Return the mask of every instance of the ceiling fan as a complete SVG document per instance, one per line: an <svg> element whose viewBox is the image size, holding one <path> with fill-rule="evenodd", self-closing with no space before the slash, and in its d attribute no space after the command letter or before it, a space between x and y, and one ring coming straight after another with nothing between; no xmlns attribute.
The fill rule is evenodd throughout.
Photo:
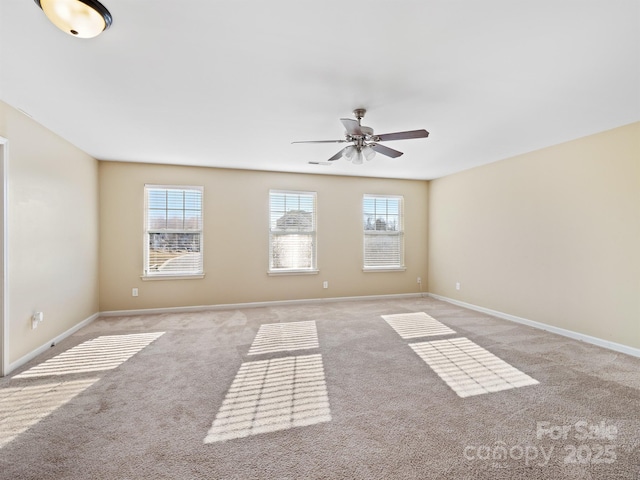
<svg viewBox="0 0 640 480"><path fill-rule="evenodd" d="M343 157L355 164L363 164L363 159L370 160L375 156L376 152L392 158L396 158L402 155L403 153L380 144L378 142L419 138L426 138L430 134L425 129L383 134L374 134L374 130L369 127L361 125L361 120L366 112L365 108L354 109L353 113L356 119L341 118L340 120L346 129L345 135L345 139L335 140L303 141L295 141L291 143L352 143L345 147L325 162L309 162L310 164L321 165L330 165L330 162L337 160Z"/></svg>

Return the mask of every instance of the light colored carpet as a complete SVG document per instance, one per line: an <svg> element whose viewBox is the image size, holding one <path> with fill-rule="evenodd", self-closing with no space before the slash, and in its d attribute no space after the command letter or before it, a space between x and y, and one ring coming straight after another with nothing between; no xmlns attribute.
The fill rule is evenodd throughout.
<svg viewBox="0 0 640 480"><path fill-rule="evenodd" d="M635 358L426 298L307 304L236 310L98 319L0 383L0 478L6 479L404 479L640 479L640 359ZM410 319L407 332L421 332L418 317L427 319L425 337L401 337L382 316ZM469 387L469 382L487 387L463 398L452 388L456 383ZM513 380L508 389L500 389L496 378ZM518 373L532 380L520 384L510 376Z"/></svg>
<svg viewBox="0 0 640 480"><path fill-rule="evenodd" d="M419 338L421 337L446 335L455 333L456 332L423 312L416 312L407 314L381 315L385 320L403 339Z"/></svg>

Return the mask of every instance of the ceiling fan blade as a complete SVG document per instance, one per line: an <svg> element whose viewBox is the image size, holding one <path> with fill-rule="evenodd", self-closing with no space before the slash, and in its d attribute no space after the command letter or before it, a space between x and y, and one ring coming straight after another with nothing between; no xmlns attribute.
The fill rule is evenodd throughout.
<svg viewBox="0 0 640 480"><path fill-rule="evenodd" d="M363 136L364 134L362 131L358 121L351 119L342 118L340 120L344 126L346 130L349 135L354 135Z"/></svg>
<svg viewBox="0 0 640 480"><path fill-rule="evenodd" d="M392 158L396 158L404 154L401 152L378 144L373 143L368 145L376 152L381 154Z"/></svg>
<svg viewBox="0 0 640 480"><path fill-rule="evenodd" d="M329 161L329 162L337 160L341 158L342 158L343 154L348 147L345 147L333 156L327 160Z"/></svg>
<svg viewBox="0 0 640 480"><path fill-rule="evenodd" d="M346 140L343 139L339 140L330 140L310 141L295 141L291 142L292 144L307 143L344 143L348 141Z"/></svg>
<svg viewBox="0 0 640 480"><path fill-rule="evenodd" d="M379 139L378 141L382 141L399 140L419 138L426 138L430 134L426 130L422 129L418 130L400 132L390 133L386 134L376 135Z"/></svg>

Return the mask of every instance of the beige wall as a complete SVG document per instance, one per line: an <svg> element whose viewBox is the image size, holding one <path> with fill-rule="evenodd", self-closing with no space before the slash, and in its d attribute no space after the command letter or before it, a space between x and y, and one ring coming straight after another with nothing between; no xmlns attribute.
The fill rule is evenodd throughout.
<svg viewBox="0 0 640 480"><path fill-rule="evenodd" d="M633 347L640 348L640 122L467 171L431 182L429 200L429 292L469 303ZM460 282L461 290L455 290L455 282Z"/></svg>
<svg viewBox="0 0 640 480"><path fill-rule="evenodd" d="M104 311L418 292L416 277L423 277L423 289L432 293L638 348L640 339L640 123L635 124L502 161L430 182L279 173L106 162L98 162L9 106L0 102L0 135L9 139L8 203L9 251L9 363L14 362L99 311ZM205 279L199 280L142 281L143 231L143 187L145 183L205 186ZM269 188L318 192L318 275L267 276ZM406 222L406 272L362 273L361 201L364 193L404 195ZM34 311L44 311L45 321L37 330L30 329L30 317ZM131 297L132 287L138 287L141 296ZM329 290L322 289L322 281L329 281Z"/></svg>
<svg viewBox="0 0 640 480"><path fill-rule="evenodd" d="M100 310L106 311L334 297L410 293L419 292L416 277L421 276L426 290L427 260L427 227L426 208L428 192L427 182L281 173L108 162L100 162ZM204 279L142 281L143 257L143 188L145 184L204 185ZM268 276L268 193L270 189L317 191L318 249L319 275ZM405 200L405 260L407 268L405 272L362 273L362 232L361 207L363 193L403 195ZM131 289L139 288L139 297L132 297ZM322 289L322 281L329 281L329 289Z"/></svg>
<svg viewBox="0 0 640 480"><path fill-rule="evenodd" d="M8 139L8 244L9 362L12 363L40 347L92 315L98 312L98 172L97 161L8 105L0 101L0 135ZM36 311L44 312L44 322L35 330L31 330L31 316Z"/></svg>

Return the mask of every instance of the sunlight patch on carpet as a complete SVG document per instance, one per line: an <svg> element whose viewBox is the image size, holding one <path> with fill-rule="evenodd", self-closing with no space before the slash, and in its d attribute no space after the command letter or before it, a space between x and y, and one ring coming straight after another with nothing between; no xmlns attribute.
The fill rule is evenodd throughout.
<svg viewBox="0 0 640 480"><path fill-rule="evenodd" d="M315 424L332 421L321 354L315 354L258 361L246 362L242 364L203 443L210 443Z"/></svg>
<svg viewBox="0 0 640 480"><path fill-rule="evenodd" d="M454 334L456 332L427 314L423 312L417 312L413 313L408 313L389 315L382 315L382 317L403 339L407 339L430 336Z"/></svg>
<svg viewBox="0 0 640 480"><path fill-rule="evenodd" d="M439 377L443 380L461 397L465 397L532 385L540 383L466 338L457 338L409 344L412 349L432 368Z"/></svg>
<svg viewBox="0 0 640 480"><path fill-rule="evenodd" d="M0 389L0 449L20 434L24 432L57 409L85 390L99 380L98 377L80 380L64 381L28 386L4 388Z"/></svg>
<svg viewBox="0 0 640 480"><path fill-rule="evenodd" d="M84 342L58 355L15 376L14 379L20 379L47 376L60 376L64 375L111 370L117 367L140 351L166 332L147 333L101 336Z"/></svg>
<svg viewBox="0 0 640 480"><path fill-rule="evenodd" d="M315 321L303 321L299 322L266 324L261 325L248 353L250 355L256 355L275 352L318 348L319 346Z"/></svg>

